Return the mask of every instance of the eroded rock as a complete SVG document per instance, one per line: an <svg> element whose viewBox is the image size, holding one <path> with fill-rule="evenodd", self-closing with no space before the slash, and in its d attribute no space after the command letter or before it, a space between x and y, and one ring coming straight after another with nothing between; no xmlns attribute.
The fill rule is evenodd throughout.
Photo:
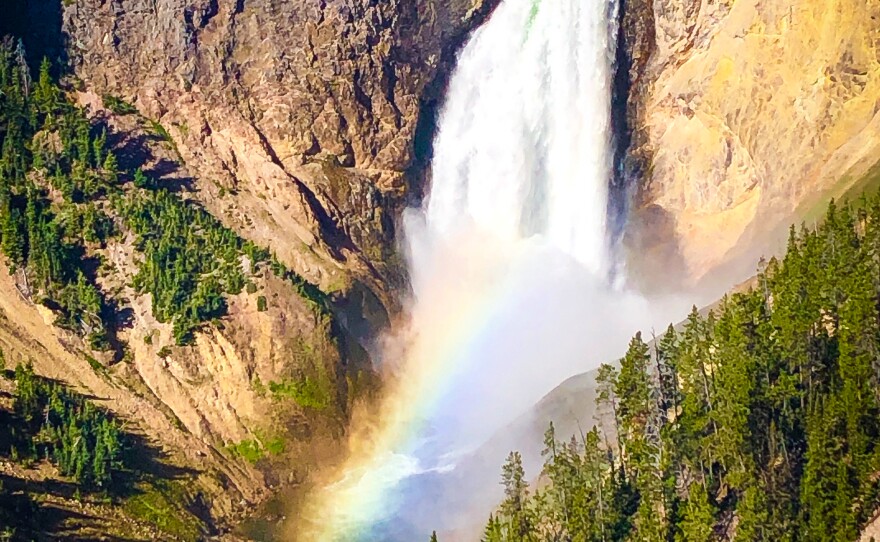
<svg viewBox="0 0 880 542"><path fill-rule="evenodd" d="M126 1L78 0L64 10L64 29L69 35L69 57L76 73L94 92L121 97L166 128L192 171L203 203L226 223L253 240L272 246L289 266L325 288L355 276L368 283L381 295L394 235L394 218L403 204L420 114L432 114L429 105L438 99L444 77L453 64L454 51L495 2L479 0L302 1L294 0L142 0ZM321 165L330 159L337 166L329 177Z"/></svg>
<svg viewBox="0 0 880 542"><path fill-rule="evenodd" d="M848 0L792 2L747 0L675 2L656 0L652 4L631 1L632 17L653 22L656 45L638 76L629 104L635 130L635 155L643 161L645 174L636 209L633 242L641 251L670 257L692 282L738 256L750 262L768 246L768 233L782 231L790 221L799 221L824 198L845 193L880 156L880 1ZM640 274L650 276L658 261L649 259ZM635 53L643 59L646 50Z"/></svg>

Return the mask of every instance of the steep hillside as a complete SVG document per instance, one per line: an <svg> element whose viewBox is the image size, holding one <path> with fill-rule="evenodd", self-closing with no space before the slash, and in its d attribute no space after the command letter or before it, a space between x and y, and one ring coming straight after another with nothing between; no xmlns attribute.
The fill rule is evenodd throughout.
<svg viewBox="0 0 880 542"><path fill-rule="evenodd" d="M369 359L359 343L385 325L397 302L392 288L402 285L402 269L395 253L394 220L407 198L419 196L435 111L456 50L470 29L489 13L494 2L189 2L24 2L12 2L0 30L16 37L4 45L3 111L0 126L4 256L0 279L0 344L9 359L32 364L37 374L61 381L106 406L177 468L185 469L188 490L174 506L189 506L193 494L202 503L196 529L224 531L283 486L299 484L318 461L331 461L337 451L352 399L374 388ZM45 74L38 73L43 55L52 61ZM96 519L129 514L111 509ZM43 81L60 77L60 89ZM163 528L148 516L146 528Z"/></svg>
<svg viewBox="0 0 880 542"><path fill-rule="evenodd" d="M477 449L462 460L459 466L463 472L458 480L477 480L467 495L477 503L498 502L504 497L502 487L487 486L482 482L484 473L498 469L499 460L512 450L517 450L521 455L524 471L533 475L542 472L544 443L542 437L550 424L554 425L557 435L582 437L596 426L613 446L616 437L612 409L597 406L599 387L597 383L598 368L571 377L562 382L513 422L499 431ZM606 363L619 368L619 360L596 359L595 354L585 354L581 363L587 367ZM755 277L738 285L729 291L730 295L747 292L758 284ZM700 309L698 313L705 317L711 310L718 310L721 302L715 302ZM470 517L467 527L472 528L475 523L481 524L486 518L480 517ZM679 322L675 327L679 332L683 330L686 322ZM652 349L656 348L656 339L648 343ZM444 528L452 527L451 521L444 521Z"/></svg>
<svg viewBox="0 0 880 542"><path fill-rule="evenodd" d="M139 116L125 102L109 100L111 110L102 109L94 96L56 85L47 60L32 78L24 48L11 39L0 42L0 248L0 347L15 363L32 364L37 374L61 382L101 402L176 463L191 470L191 488L206 504L206 531L227 524L269 495L274 485L299 481L315 461L332 457L332 441L343 433L350 400L369 388L371 369L366 355L340 323L329 296L278 261L268 250L240 238L187 196L185 169L176 162L174 146L158 125Z"/></svg>
<svg viewBox="0 0 880 542"><path fill-rule="evenodd" d="M638 253L654 256L632 263L646 272L659 262L696 281L735 256L747 254L736 274L743 276L770 236L777 241L784 238L784 228L791 218L821 204L830 192L838 195L861 178L880 157L880 3L874 0L849 0L792 2L772 0L656 1L629 0L626 25L633 62L629 112L633 130L633 154L645 173L637 198L631 242Z"/></svg>
<svg viewBox="0 0 880 542"><path fill-rule="evenodd" d="M146 116L166 127L186 163L198 174L194 180L199 200L218 218L250 240L271 246L283 262L323 289L350 291L353 281L361 281L387 305L392 303L386 283L400 277L393 245L394 223L411 184L422 185L417 161L429 152L433 115L457 48L469 30L487 14L495 2L462 0L318 2L251 0L169 0L117 3L94 0L64 2L63 20L71 66L90 90L123 98Z"/></svg>
<svg viewBox="0 0 880 542"><path fill-rule="evenodd" d="M651 345L637 332L618 365L602 365L596 374L572 378L537 406L535 415L556 416L569 423L550 425L540 445L543 461L540 484L530 488L526 476L528 463L519 452L511 452L502 470L503 500L484 530L487 541L562 539L663 541L866 540L874 534L880 505L878 427L880 368L877 364L880 276L877 254L880 241L880 195L852 205L829 204L822 225L798 231L792 228L784 258L768 260L749 289L724 297L716 307L701 315L695 308L680 328L670 327ZM597 427L571 423L571 418L590 414L599 411ZM594 400L571 408L566 402Z"/></svg>

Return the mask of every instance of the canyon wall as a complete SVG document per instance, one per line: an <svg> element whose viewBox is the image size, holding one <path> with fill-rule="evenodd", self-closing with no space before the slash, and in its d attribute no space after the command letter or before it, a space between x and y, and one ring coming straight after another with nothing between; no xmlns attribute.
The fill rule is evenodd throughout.
<svg viewBox="0 0 880 542"><path fill-rule="evenodd" d="M458 46L493 5L483 0L304 1L294 0L160 0L118 1L78 0L64 9L63 22L72 69L93 92L125 99L169 132L186 164L196 173L197 196L211 212L248 238L272 246L282 260L324 289L346 289L354 278L364 282L388 304L384 286L399 271L393 245L394 221L406 197L408 185L421 174L413 168L430 147L432 115Z"/></svg>
<svg viewBox="0 0 880 542"><path fill-rule="evenodd" d="M0 343L10 361L32 361L38 374L61 380L113 410L173 464L193 470L192 494L199 494L217 527L232 525L280 487L301 482L316 462L337 454L352 397L371 387L369 358L358 341L374 336L396 311L396 288L405 286L402 262L396 251L395 222L404 205L421 197L436 111L458 47L498 2L490 0L88 0L29 2L15 1L0 31L22 36L32 57L48 56L69 86L71 96L104 128L124 170L140 167L188 201L202 207L242 237L266 248L290 271L317 286L331 304L327 313L297 286L263 266L253 278L254 290L229 297L227 315L197 331L193 345L176 347L170 323L158 322L151 310L151 298L131 286L138 264L131 235L112 240L96 254L104 263L98 284L104 294L120 301L118 338L125 358L110 359L54 325L55 315L21 293L21 277L0 270ZM326 382L329 399L301 396L301 382ZM283 452L265 452L278 437L284 440ZM253 447L265 456L255 461L240 450Z"/></svg>
<svg viewBox="0 0 880 542"><path fill-rule="evenodd" d="M863 188L866 175L880 156L880 3L876 0L832 0L792 2L773 0L629 0L625 25L630 36L632 93L628 104L634 144L632 154L642 169L629 240L636 253L651 256L634 263L642 276L656 275L657 265L673 271L656 281L669 281L675 273L695 281L740 256L749 265L759 253L771 249L790 222L816 219L811 213L828 198Z"/></svg>

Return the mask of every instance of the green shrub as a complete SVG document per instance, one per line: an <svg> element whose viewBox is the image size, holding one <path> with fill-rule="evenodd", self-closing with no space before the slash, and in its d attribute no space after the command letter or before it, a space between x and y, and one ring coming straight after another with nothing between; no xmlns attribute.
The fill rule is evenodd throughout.
<svg viewBox="0 0 880 542"><path fill-rule="evenodd" d="M227 446L227 450L234 455L242 458L252 464L255 464L270 455L279 455L284 452L285 448L283 438L277 437L259 438L249 439Z"/></svg>
<svg viewBox="0 0 880 542"><path fill-rule="evenodd" d="M227 449L234 455L242 458L252 464L254 464L263 459L265 455L263 447L260 444L256 439L249 439L227 446Z"/></svg>
<svg viewBox="0 0 880 542"><path fill-rule="evenodd" d="M298 380L286 379L279 382L273 381L269 383L269 391L277 398L290 398L300 406L317 410L324 410L330 406L332 400L329 382L322 379L313 378L308 376Z"/></svg>
<svg viewBox="0 0 880 542"><path fill-rule="evenodd" d="M161 481L157 480L150 483L145 482L138 484L136 493L124 502L123 507L127 513L134 517L152 524L163 531L181 540L194 542L201 539L205 527L201 520L188 510L191 499L184 481Z"/></svg>
<svg viewBox="0 0 880 542"><path fill-rule="evenodd" d="M103 98L104 105L113 113L119 115L128 115L137 114L138 110L131 104L115 96L109 95L104 95ZM73 0L68 0L66 1L70 2Z"/></svg>

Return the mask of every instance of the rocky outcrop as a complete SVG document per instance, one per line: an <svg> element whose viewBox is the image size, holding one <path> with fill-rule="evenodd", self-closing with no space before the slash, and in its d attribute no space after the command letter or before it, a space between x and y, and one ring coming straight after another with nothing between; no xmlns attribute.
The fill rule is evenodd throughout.
<svg viewBox="0 0 880 542"><path fill-rule="evenodd" d="M420 127L428 124L456 49L470 28L489 12L494 2L482 0L303 1L293 0L77 0L65 8L63 27L68 36L68 52L74 71L92 91L122 97L167 130L195 177L198 196L209 210L246 237L271 246L288 265L325 289L347 288L352 278L365 282L382 296L382 284L396 272L393 258L394 218L404 200Z"/></svg>
<svg viewBox="0 0 880 542"><path fill-rule="evenodd" d="M250 269L248 288L227 297L225 315L200 327L193 344L178 347L171 322L159 322L153 312L151 295L133 287L140 268L135 235L123 229L103 244L90 245L90 256L101 261L95 282L115 307L110 350L95 351L78 335L57 325L58 314L35 300L21 269L14 272L0 264L0 356L9 370L19 363L32 363L37 374L62 382L91 398L121 418L126 431L142 436L162 457L161 473L183 471L193 496L205 503L207 527L224 529L269 497L281 485L300 481L320 460L333 457L335 440L342 435L350 399L371 375L369 359L351 336L341 328L335 316L265 262L256 267L243 260L242 265ZM151 157L144 165L148 171L171 167L174 152L164 143L140 144L148 138L141 128L142 121L131 117L117 118L94 108L97 98L86 93L78 97L110 134L109 139L117 150ZM187 180L186 170L165 174L160 181L170 187ZM299 392L303 382L312 383L307 396ZM250 454L241 453L242 445L251 450Z"/></svg>
<svg viewBox="0 0 880 542"><path fill-rule="evenodd" d="M795 3L772 0L629 1L632 14L633 56L650 59L632 67L633 86L629 112L634 131L633 156L643 163L643 175L629 240L639 255L649 255L640 274L647 277L659 262L694 281L739 255L751 265L757 251L767 250L768 232L776 234L790 222L803 218L826 197L847 193L880 157L880 2L859 0L808 1Z"/></svg>

